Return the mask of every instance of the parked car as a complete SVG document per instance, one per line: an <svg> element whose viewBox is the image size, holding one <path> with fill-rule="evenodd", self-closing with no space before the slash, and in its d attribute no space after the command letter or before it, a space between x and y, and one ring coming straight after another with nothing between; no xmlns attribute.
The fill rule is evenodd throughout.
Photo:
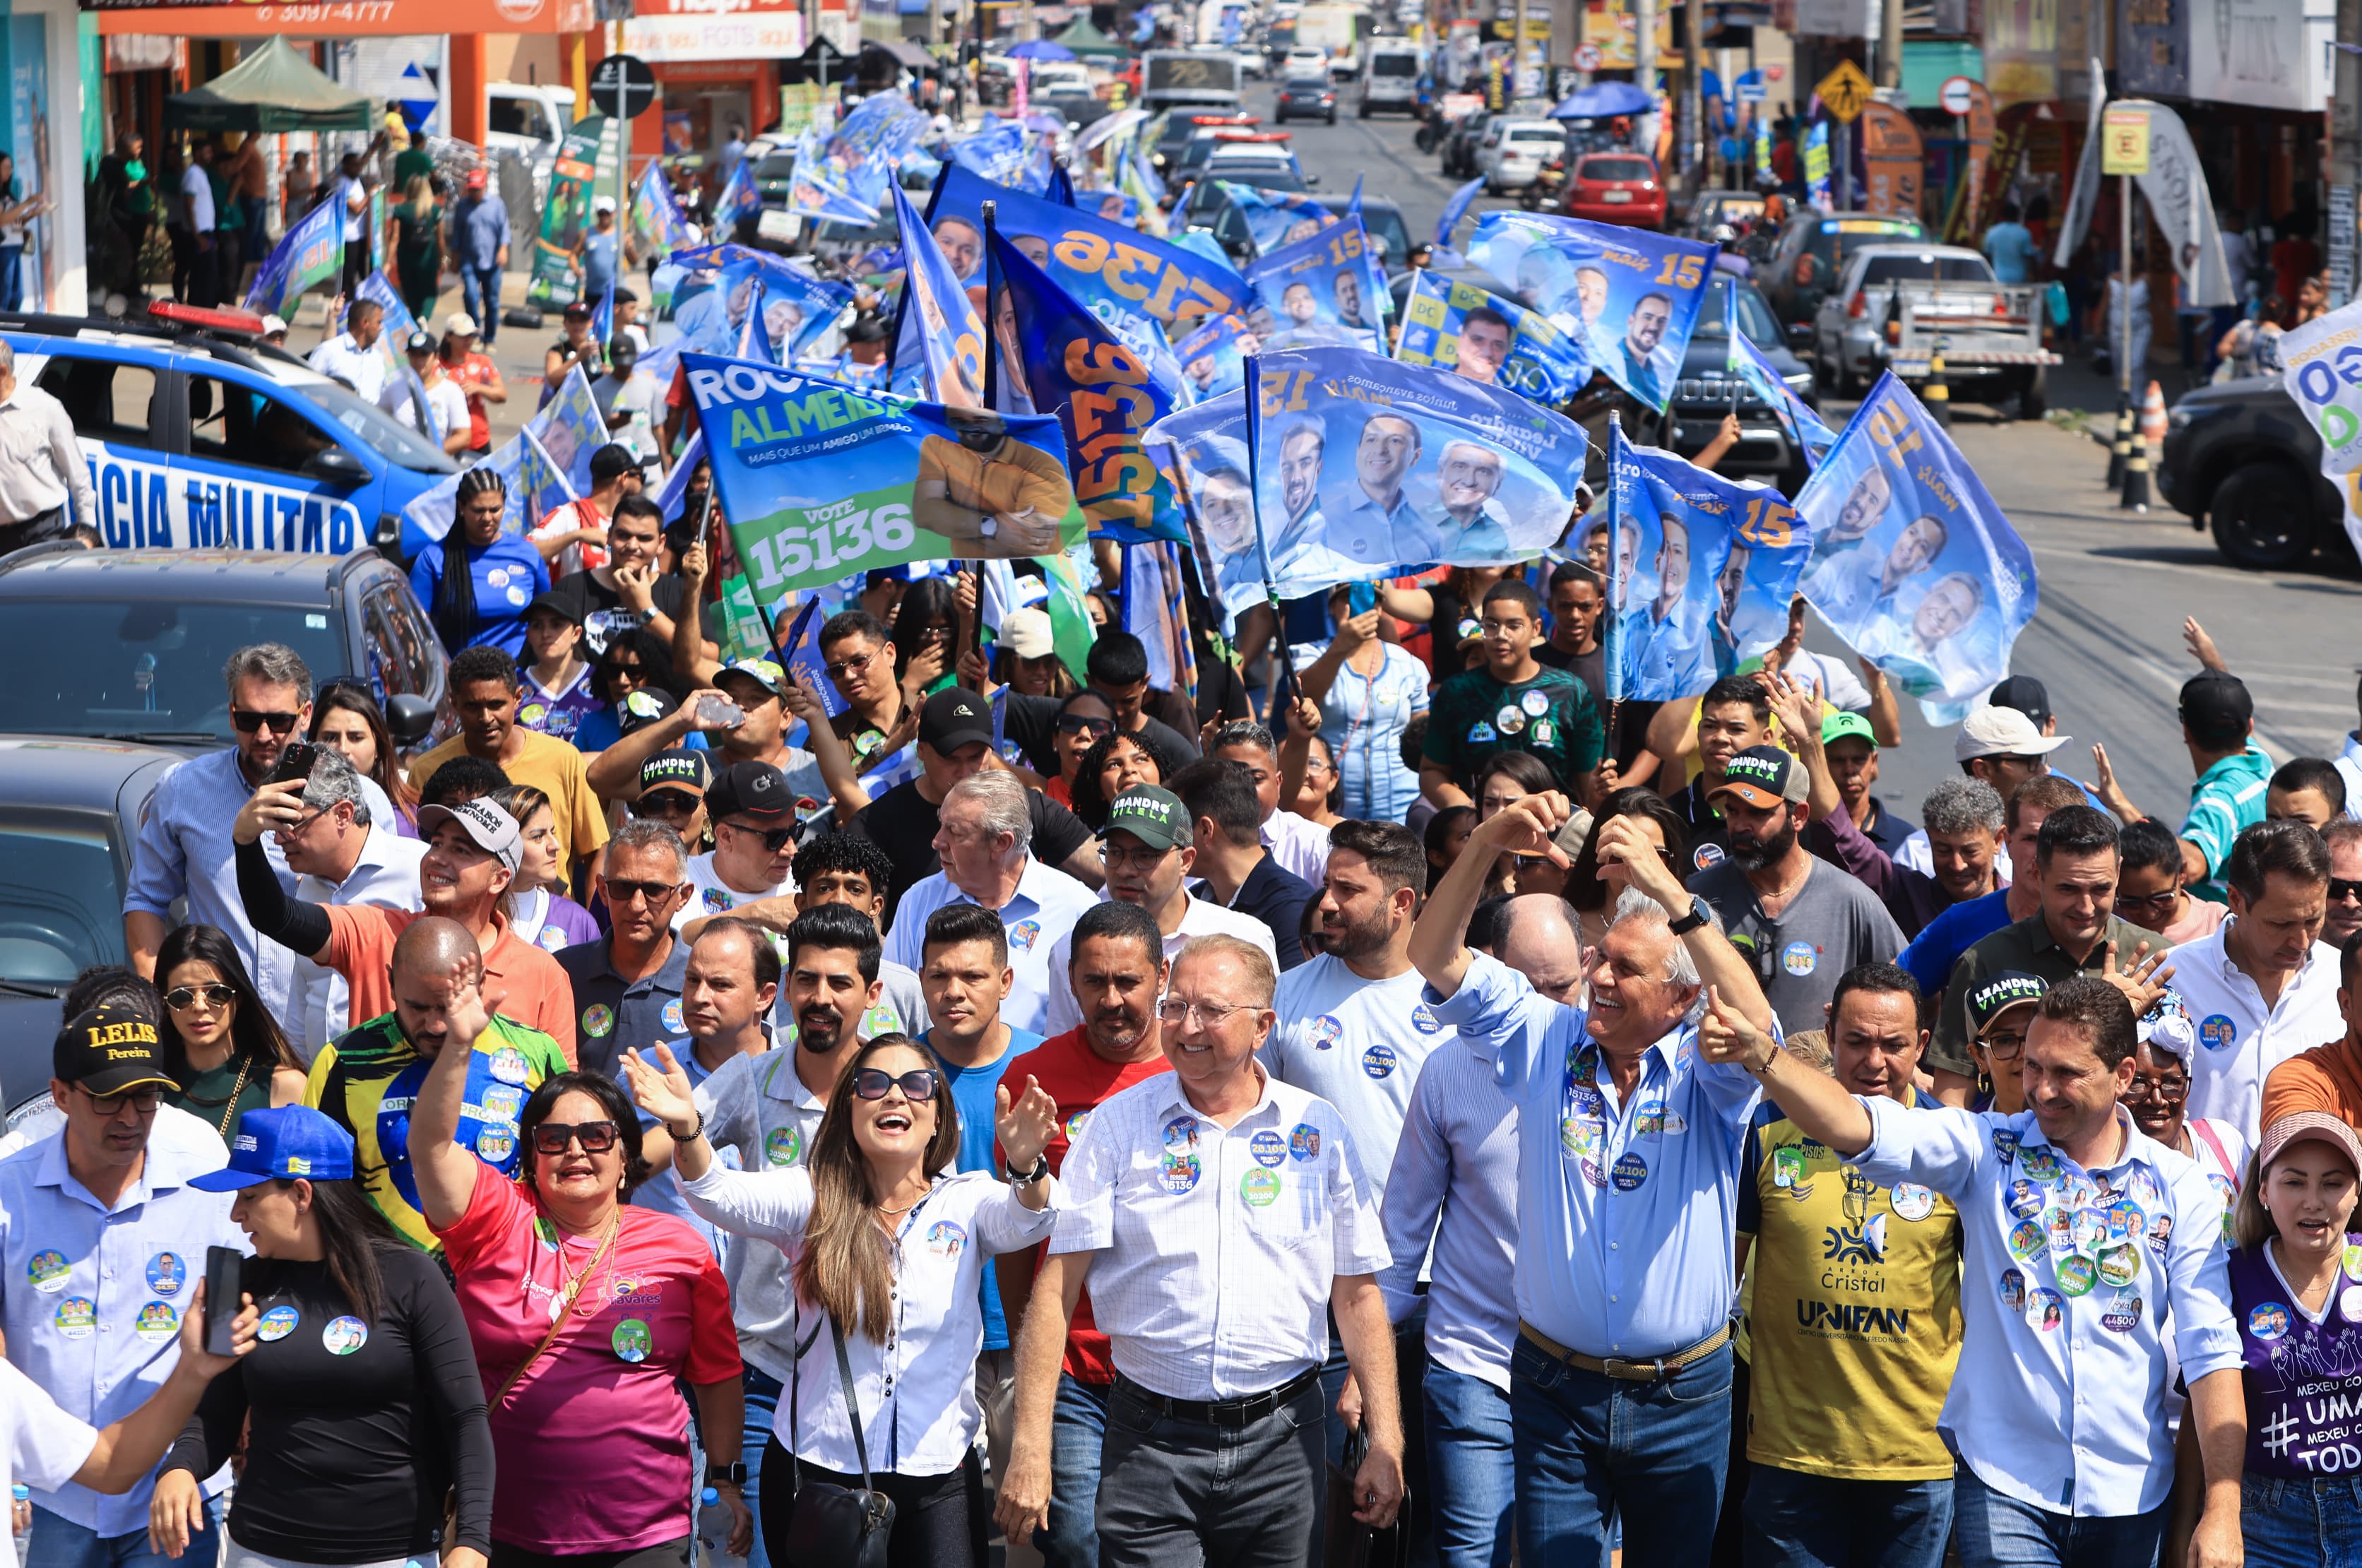
<svg viewBox="0 0 2362 1568"><path fill-rule="evenodd" d="M2321 473L2322 450L2318 435L2273 374L2200 386L2183 395L2172 407L2157 477L2159 495L2199 527L2210 527L2217 547L2231 565L2248 569L2286 569L2302 565L2317 548L2343 557L2351 549L2344 527L2344 505L2336 486Z"/></svg>
<svg viewBox="0 0 2362 1568"><path fill-rule="evenodd" d="M1494 116L1490 111L1477 110L1451 124L1444 135L1439 152L1441 173L1448 178L1464 180L1475 177L1474 156L1476 146L1487 130Z"/></svg>
<svg viewBox="0 0 2362 1568"><path fill-rule="evenodd" d="M2042 289L2037 285L2002 285L1984 255L1963 247L1880 245L1855 251L1838 287L1823 298L1815 324L1815 359L1822 379L1842 396L1853 396L1888 370L1912 382L1926 381L1940 348L1948 383L1956 398L2015 407L2019 417L2038 418L2047 407L2047 370L2060 359L2042 344Z"/></svg>
<svg viewBox="0 0 2362 1568"><path fill-rule="evenodd" d="M1666 216L1667 194L1652 159L1634 152L1593 152L1583 155L1573 163L1563 200L1563 211L1569 215L1587 220L1649 228L1661 228Z"/></svg>
<svg viewBox="0 0 2362 1568"><path fill-rule="evenodd" d="M1556 122L1546 118L1500 116L1489 124L1474 152L1475 172L1485 177L1486 192L1496 195L1531 183L1544 159L1558 155L1564 147L1563 132Z"/></svg>
<svg viewBox="0 0 2362 1568"><path fill-rule="evenodd" d="M1861 213L1830 215L1810 208L1789 218L1765 260L1755 268L1753 277L1780 320L1787 326L1812 323L1824 296L1835 286L1850 254L1866 245L1922 241L1929 237L1915 218Z"/></svg>
<svg viewBox="0 0 2362 1568"><path fill-rule="evenodd" d="M1331 125L1336 123L1338 109L1338 90L1323 77L1299 76L1290 78L1283 83L1276 95L1274 117L1275 123L1283 125L1292 118L1317 118Z"/></svg>

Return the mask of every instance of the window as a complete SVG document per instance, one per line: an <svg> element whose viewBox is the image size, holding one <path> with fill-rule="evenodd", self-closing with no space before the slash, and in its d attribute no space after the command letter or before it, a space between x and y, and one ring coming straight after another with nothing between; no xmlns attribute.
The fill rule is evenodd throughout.
<svg viewBox="0 0 2362 1568"><path fill-rule="evenodd" d="M1580 179L1596 182L1646 182L1654 178L1653 165L1643 160L1624 158L1592 158L1581 166Z"/></svg>
<svg viewBox="0 0 2362 1568"><path fill-rule="evenodd" d="M1540 127L1528 127L1510 132L1508 139L1514 143L1530 145L1558 145L1563 142L1563 134L1554 129ZM1629 178L1633 176L1611 176L1618 178Z"/></svg>
<svg viewBox="0 0 2362 1568"><path fill-rule="evenodd" d="M1373 63L1373 75L1380 77L1409 77L1418 75L1418 62L1415 57L1397 55L1376 56Z"/></svg>
<svg viewBox="0 0 2362 1568"><path fill-rule="evenodd" d="M220 671L232 651L261 642L281 642L295 649L317 678L344 671L348 660L343 642L321 607L298 603L243 603L201 601L41 599L14 602L0 621L0 661L11 673L0 690L0 734L128 734L160 733L208 734L226 743L233 738Z"/></svg>
<svg viewBox="0 0 2362 1568"><path fill-rule="evenodd" d="M490 98L488 107L488 128L492 133L517 136L537 140L556 139L544 105L536 99L495 94Z"/></svg>
<svg viewBox="0 0 2362 1568"><path fill-rule="evenodd" d="M19 807L0 815L0 980L62 988L91 966L122 962L120 854L116 845L116 824L112 812Z"/></svg>
<svg viewBox="0 0 2362 1568"><path fill-rule="evenodd" d="M57 356L44 368L36 383L61 403L77 435L116 445L147 447L154 445L150 432L155 425L154 403L160 386L154 370L99 358Z"/></svg>
<svg viewBox="0 0 2362 1568"><path fill-rule="evenodd" d="M312 457L333 443L330 436L297 407L259 390L218 377L192 375L188 381L191 455L299 475Z"/></svg>

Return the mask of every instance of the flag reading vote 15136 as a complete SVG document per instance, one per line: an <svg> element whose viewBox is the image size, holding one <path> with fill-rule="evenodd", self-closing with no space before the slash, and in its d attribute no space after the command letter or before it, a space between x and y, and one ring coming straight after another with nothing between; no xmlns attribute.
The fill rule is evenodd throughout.
<svg viewBox="0 0 2362 1568"><path fill-rule="evenodd" d="M2287 332L2281 338L2282 386L2321 437L2323 473L2334 483L2343 499L2347 535L2362 548L2362 303L2356 303Z"/></svg>
<svg viewBox="0 0 2362 1568"><path fill-rule="evenodd" d="M1677 380L1705 294L1713 285L1718 247L1629 228L1548 215L1493 211L1479 218L1467 248L1472 260L1496 277L1513 282L1520 302L1549 315L1564 331L1584 339L1589 362L1650 407L1663 410Z"/></svg>
<svg viewBox="0 0 2362 1568"><path fill-rule="evenodd" d="M697 410L722 506L757 602L773 609L783 594L874 569L920 560L1034 556L1067 548L1086 536L1065 458L1065 437L1054 417L1017 416L860 393L833 382L756 362L689 354L681 361Z"/></svg>
<svg viewBox="0 0 2362 1568"><path fill-rule="evenodd" d="M1881 379L1794 500L1812 532L1812 556L1800 590L1834 632L1907 693L1918 699L1930 723L1958 723L1980 693L2006 676L2014 638L2034 614L2038 599L2034 558L1964 458L1902 381L1889 372Z"/></svg>
<svg viewBox="0 0 2362 1568"><path fill-rule="evenodd" d="M1253 464L1275 584L1283 599L1323 591L1338 582L1371 580L1399 565L1493 565L1527 560L1556 542L1565 528L1589 447L1580 426L1511 392L1432 369L1397 364L1351 348L1325 348L1267 353L1259 359L1262 443ZM1168 415L1147 434L1152 451L1172 443L1184 466L1220 600L1232 612L1264 597L1248 481L1246 399L1251 388Z"/></svg>
<svg viewBox="0 0 2362 1568"><path fill-rule="evenodd" d="M1263 332L1266 348L1282 349L1343 344L1368 349L1377 347L1383 315L1368 283L1367 237L1359 218L1349 216L1250 264L1245 275L1257 293L1263 309L1249 318Z"/></svg>
<svg viewBox="0 0 2362 1568"><path fill-rule="evenodd" d="M1502 386L1545 404L1557 404L1581 388L1591 375L1584 346L1560 330L1549 318L1467 282L1444 281L1430 270L1415 273L1395 358L1404 363L1450 370L1464 378Z"/></svg>

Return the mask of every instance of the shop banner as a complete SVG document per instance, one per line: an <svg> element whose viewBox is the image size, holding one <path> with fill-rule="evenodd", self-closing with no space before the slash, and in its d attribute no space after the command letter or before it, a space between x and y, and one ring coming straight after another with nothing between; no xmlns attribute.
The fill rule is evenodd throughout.
<svg viewBox="0 0 2362 1568"><path fill-rule="evenodd" d="M1579 343L1589 362L1649 407L1662 411L1671 398L1706 291L1713 286L1718 247L1635 229L1561 216L1497 211L1481 216L1468 246L1472 260L1498 278L1514 282L1521 303L1542 313Z"/></svg>
<svg viewBox="0 0 2362 1568"><path fill-rule="evenodd" d="M541 228L534 245L527 303L537 307L559 306L575 299L579 293L572 262L573 249L591 218L591 199L602 180L608 116L593 114L570 127L558 147L544 201ZM612 189L612 177L604 182Z"/></svg>
<svg viewBox="0 0 2362 1568"><path fill-rule="evenodd" d="M1433 366L1478 381L1504 386L1549 407L1562 402L1589 381L1591 370L1581 345L1560 330L1548 317L1470 283L1444 280L1430 270L1415 274L1394 359L1403 363Z"/></svg>
<svg viewBox="0 0 2362 1568"><path fill-rule="evenodd" d="M2185 124L2163 104L2122 99L2104 105L2108 114L2141 113L2149 121L2149 172L2135 177L2151 218L2166 240L2185 304L2213 308L2239 303L2223 249L2218 223L2204 172ZM2086 139L2056 256L2062 268L2081 245L2100 195L2103 138L2095 133Z"/></svg>
<svg viewBox="0 0 2362 1568"><path fill-rule="evenodd" d="M1920 131L1903 110L1875 100L1865 105L1857 125L1862 150L1866 189L1863 211L1917 218L1926 158Z"/></svg>
<svg viewBox="0 0 2362 1568"><path fill-rule="evenodd" d="M1373 351L1379 346L1384 316L1369 293L1366 255L1369 244L1360 218L1348 216L1250 264L1244 273L1256 291L1261 310L1249 317L1261 331L1266 349L1278 350L1339 344Z"/></svg>

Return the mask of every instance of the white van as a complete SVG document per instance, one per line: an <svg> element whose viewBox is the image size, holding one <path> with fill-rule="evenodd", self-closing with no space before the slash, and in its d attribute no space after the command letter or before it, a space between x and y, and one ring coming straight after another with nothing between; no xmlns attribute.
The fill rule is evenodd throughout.
<svg viewBox="0 0 2362 1568"><path fill-rule="evenodd" d="M1416 45L1390 41L1368 45L1363 73L1359 116L1366 118L1378 109L1396 110L1416 116L1418 108L1418 83L1424 65L1424 51Z"/></svg>
<svg viewBox="0 0 2362 1568"><path fill-rule="evenodd" d="M546 189L560 140L576 117L574 94L569 86L492 82L487 85L486 150L495 156L505 154L523 160L533 171L535 191Z"/></svg>

